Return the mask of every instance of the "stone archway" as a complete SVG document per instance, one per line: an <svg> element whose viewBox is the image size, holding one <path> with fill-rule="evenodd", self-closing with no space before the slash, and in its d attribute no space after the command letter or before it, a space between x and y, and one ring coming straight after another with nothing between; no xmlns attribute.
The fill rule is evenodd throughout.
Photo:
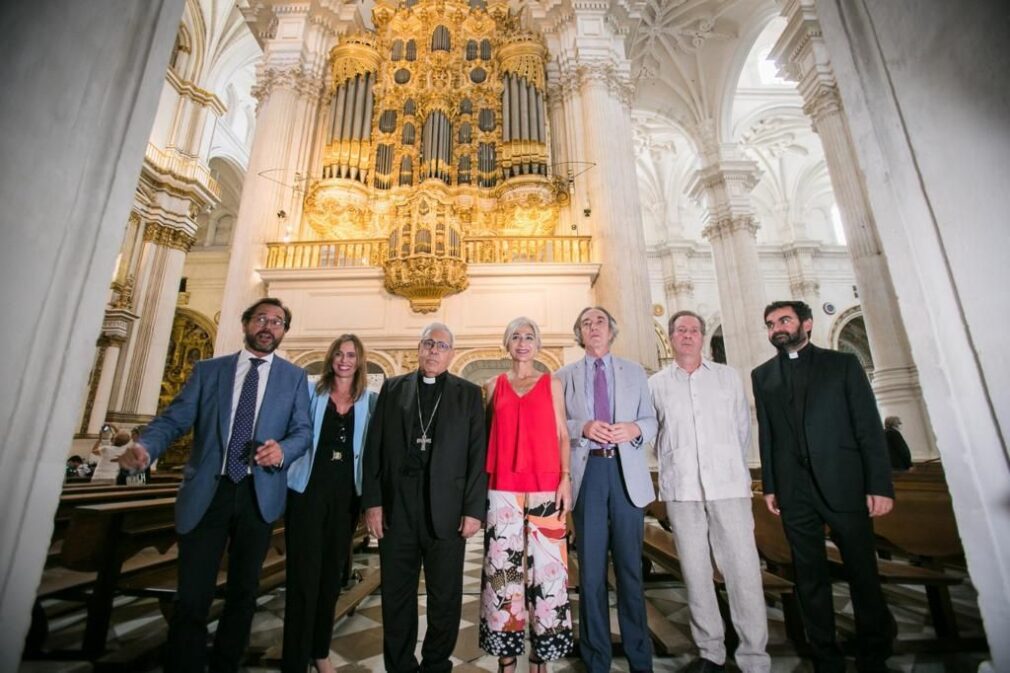
<svg viewBox="0 0 1010 673"><path fill-rule="evenodd" d="M843 312L836 320L831 333L831 345L837 350L854 354L868 375L872 375L874 365L861 307L857 305Z"/></svg>

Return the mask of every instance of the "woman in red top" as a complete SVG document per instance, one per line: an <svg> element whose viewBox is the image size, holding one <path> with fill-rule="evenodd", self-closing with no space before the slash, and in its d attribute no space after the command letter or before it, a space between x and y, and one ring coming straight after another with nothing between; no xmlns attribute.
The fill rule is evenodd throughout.
<svg viewBox="0 0 1010 673"><path fill-rule="evenodd" d="M489 483L479 638L482 649L499 657L499 673L512 673L524 648L526 627L529 622L531 643L530 672L546 671L546 662L566 656L573 647L570 606L567 590L566 517L572 503L569 469L569 447L561 382L534 368L534 359L541 345L539 328L534 321L521 316L509 323L502 340L512 359L512 368L486 385L490 432L487 457Z"/></svg>

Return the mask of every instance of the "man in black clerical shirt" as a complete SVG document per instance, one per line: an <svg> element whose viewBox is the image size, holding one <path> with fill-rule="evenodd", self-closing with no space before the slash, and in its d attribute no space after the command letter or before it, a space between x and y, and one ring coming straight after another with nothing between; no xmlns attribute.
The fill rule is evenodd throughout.
<svg viewBox="0 0 1010 673"><path fill-rule="evenodd" d="M388 672L447 671L453 668L449 659L457 639L461 614L462 580L465 540L478 531L485 516L487 481L485 469L486 440L480 387L446 372L454 354L452 332L442 323L432 323L423 330L418 348L419 370L389 379L382 386L368 430L363 457L362 505L369 534L379 539L385 667ZM421 565L424 565L427 595L427 628L422 647L420 669L414 653L418 627L417 597Z"/></svg>
<svg viewBox="0 0 1010 673"><path fill-rule="evenodd" d="M805 628L812 647L815 670L836 673L845 671L845 661L836 643L831 584L826 556L824 528L827 524L840 551L849 582L857 633L857 669L862 672L886 670L885 661L890 653L896 627L885 603L878 577L871 517L882 516L892 510L894 494L886 447L874 396L862 367L854 355L818 348L809 342L813 312L801 301L778 301L767 306L764 317L770 340L780 353L751 372L758 421L764 498L769 511L781 517L793 556L797 591Z"/></svg>

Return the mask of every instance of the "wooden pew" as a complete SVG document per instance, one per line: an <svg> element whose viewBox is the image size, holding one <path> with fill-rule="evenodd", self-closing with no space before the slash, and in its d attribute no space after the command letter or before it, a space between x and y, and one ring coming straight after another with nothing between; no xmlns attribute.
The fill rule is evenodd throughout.
<svg viewBox="0 0 1010 673"><path fill-rule="evenodd" d="M890 584L922 586L926 592L932 621L938 640L951 639L955 641L959 638L953 608L950 600L949 586L961 583L961 578L928 568L890 560L878 559L878 573L882 584ZM791 551L780 519L768 511L761 494L754 494L752 501L755 523L755 535L759 552L772 572L789 580L793 579ZM840 553L833 545L826 545L826 552L834 581L845 581L845 575ZM925 530L919 533L928 536L929 532ZM873 521L875 525L883 519Z"/></svg>
<svg viewBox="0 0 1010 673"><path fill-rule="evenodd" d="M70 521L73 510L79 506L160 498L172 497L178 492L178 484L159 486L119 486L109 490L101 489L75 490L61 494L60 501L55 517L55 524L53 538L53 543L61 540Z"/></svg>
<svg viewBox="0 0 1010 673"><path fill-rule="evenodd" d="M158 565L174 564L174 555L165 553L175 544L174 515L175 497L166 497L147 500L80 506L74 510L68 532L64 539L61 554L62 565L72 570L96 573L91 593L87 600L87 619L82 650L88 658L96 658L104 651L117 585L125 570L132 573ZM148 563L124 568L124 564L143 550L151 547L162 553Z"/></svg>
<svg viewBox="0 0 1010 673"><path fill-rule="evenodd" d="M785 624L788 637L797 645L804 645L805 637L793 583L782 576L762 570L762 584L766 599L782 605ZM643 553L651 561L667 570L677 577L682 579L679 557L677 553L675 541L672 533L646 524L643 547ZM725 588L725 581L718 569L715 569L713 580L716 585L717 591ZM727 623L728 630L732 629L732 623Z"/></svg>

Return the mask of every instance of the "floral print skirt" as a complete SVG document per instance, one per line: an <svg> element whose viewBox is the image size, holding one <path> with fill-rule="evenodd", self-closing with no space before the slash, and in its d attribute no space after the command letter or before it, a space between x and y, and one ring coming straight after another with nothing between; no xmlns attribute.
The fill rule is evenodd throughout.
<svg viewBox="0 0 1010 673"><path fill-rule="evenodd" d="M556 660L568 655L574 646L567 583L567 547L565 518L558 519L554 492L523 493L489 490L486 528L479 638L480 647L490 654L502 657L523 655L526 628L528 622L533 650L542 660Z"/></svg>

